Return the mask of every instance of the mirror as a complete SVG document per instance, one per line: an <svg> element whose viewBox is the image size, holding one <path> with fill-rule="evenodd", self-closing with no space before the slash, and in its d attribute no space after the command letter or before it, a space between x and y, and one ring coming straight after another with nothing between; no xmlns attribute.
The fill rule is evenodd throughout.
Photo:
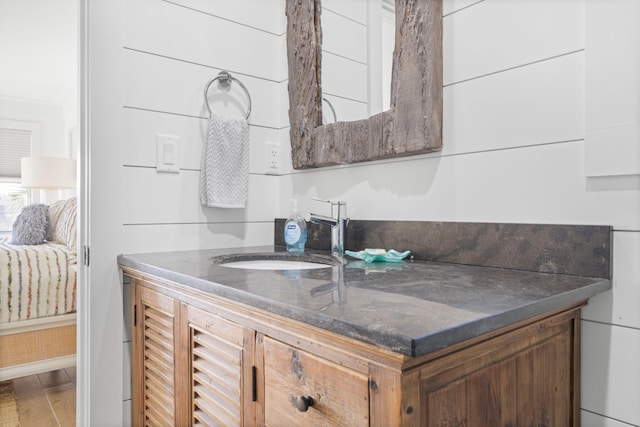
<svg viewBox="0 0 640 427"><path fill-rule="evenodd" d="M391 73L395 40L395 0L322 0L322 85L324 102L323 107L323 124L335 123L333 106L340 121L350 121L362 119L389 109L390 105Z"/></svg>
<svg viewBox="0 0 640 427"><path fill-rule="evenodd" d="M340 121L323 125L322 110L322 51L321 0L288 0L286 8L287 18L287 45L289 80L288 84L290 105L289 112L293 167L299 169L352 163L426 153L440 150L442 145L442 0L396 0L396 26L391 83L390 109L367 118L351 122Z"/></svg>

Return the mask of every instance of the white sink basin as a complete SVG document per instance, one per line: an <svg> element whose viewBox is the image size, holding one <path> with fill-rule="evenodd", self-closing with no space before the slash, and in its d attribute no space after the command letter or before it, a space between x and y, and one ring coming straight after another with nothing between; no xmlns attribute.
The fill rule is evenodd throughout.
<svg viewBox="0 0 640 427"><path fill-rule="evenodd" d="M212 258L212 262L220 266L232 268L258 270L301 270L331 268L342 263L340 259L327 255L310 253L297 254L293 254L285 252L275 252L273 253L244 253L225 255Z"/></svg>
<svg viewBox="0 0 640 427"><path fill-rule="evenodd" d="M239 261L219 264L224 267L245 269L264 270L301 270L314 269L329 268L333 266L331 265L312 262L299 261L277 260L252 260L248 261Z"/></svg>

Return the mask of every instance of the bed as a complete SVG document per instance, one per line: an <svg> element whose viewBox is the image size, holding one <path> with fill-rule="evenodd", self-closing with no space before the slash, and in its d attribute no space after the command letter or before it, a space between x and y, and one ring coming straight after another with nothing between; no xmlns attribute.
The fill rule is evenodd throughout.
<svg viewBox="0 0 640 427"><path fill-rule="evenodd" d="M77 219L77 203L75 197L47 205L48 220L45 243L37 244L12 244L10 238L0 242L0 381L72 366L76 363L76 323L77 247L76 241ZM14 237L16 228L14 224Z"/></svg>

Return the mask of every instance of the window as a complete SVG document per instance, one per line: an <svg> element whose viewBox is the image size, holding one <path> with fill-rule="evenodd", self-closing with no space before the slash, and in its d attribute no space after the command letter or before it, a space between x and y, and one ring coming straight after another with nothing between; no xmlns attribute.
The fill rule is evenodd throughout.
<svg viewBox="0 0 640 427"><path fill-rule="evenodd" d="M11 233L13 224L17 216L26 204L27 198L26 190L20 186L20 159L32 155L34 144L38 147L40 140L40 125L36 123L19 121L0 120L0 234Z"/></svg>
<svg viewBox="0 0 640 427"><path fill-rule="evenodd" d="M0 234L11 233L13 224L16 218L26 204L26 190L20 186L20 182L0 182Z"/></svg>

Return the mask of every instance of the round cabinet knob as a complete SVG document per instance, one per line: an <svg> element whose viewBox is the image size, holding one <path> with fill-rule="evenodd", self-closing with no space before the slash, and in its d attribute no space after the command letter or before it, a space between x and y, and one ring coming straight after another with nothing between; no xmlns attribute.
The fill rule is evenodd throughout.
<svg viewBox="0 0 640 427"><path fill-rule="evenodd" d="M307 411L309 407L313 406L313 399L309 396L298 396L296 399L295 404L296 402L296 408L301 412L305 412Z"/></svg>

